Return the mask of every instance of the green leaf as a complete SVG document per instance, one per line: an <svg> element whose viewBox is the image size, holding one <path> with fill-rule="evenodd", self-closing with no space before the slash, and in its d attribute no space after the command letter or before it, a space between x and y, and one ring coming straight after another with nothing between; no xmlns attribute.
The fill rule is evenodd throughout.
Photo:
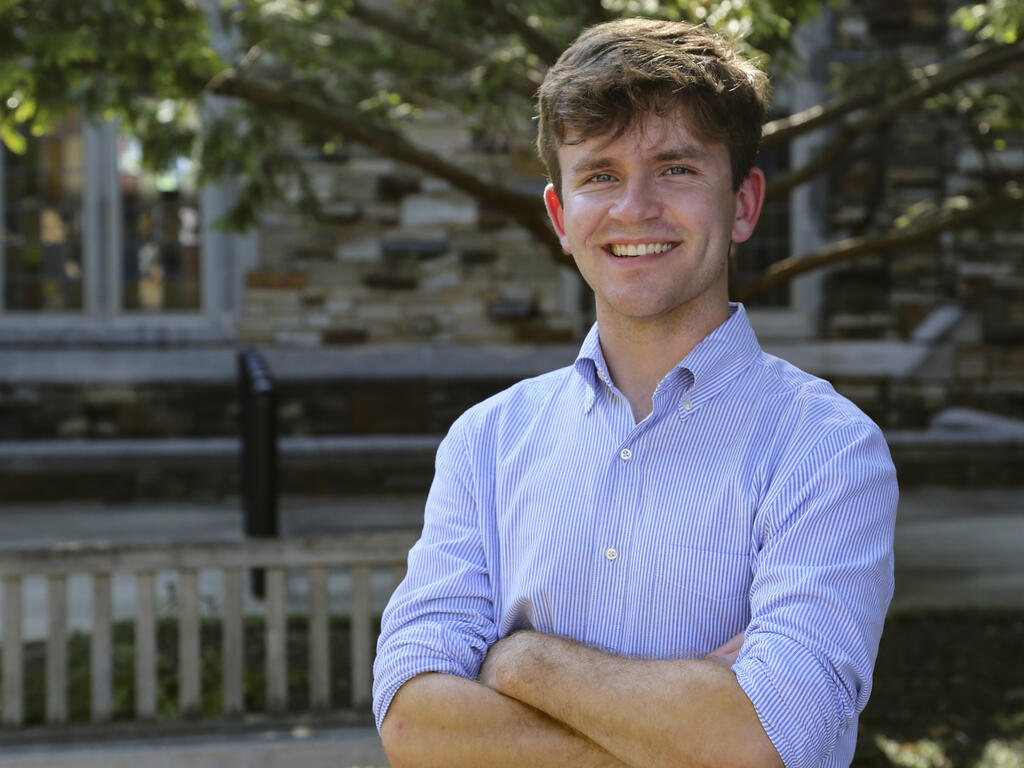
<svg viewBox="0 0 1024 768"><path fill-rule="evenodd" d="M27 150L27 141L23 135L9 124L10 123L0 123L0 138L8 149L15 154L20 155L24 155Z"/></svg>
<svg viewBox="0 0 1024 768"><path fill-rule="evenodd" d="M13 115L14 120L19 123L24 123L32 119L36 115L37 104L34 99L25 97L20 102Z"/></svg>

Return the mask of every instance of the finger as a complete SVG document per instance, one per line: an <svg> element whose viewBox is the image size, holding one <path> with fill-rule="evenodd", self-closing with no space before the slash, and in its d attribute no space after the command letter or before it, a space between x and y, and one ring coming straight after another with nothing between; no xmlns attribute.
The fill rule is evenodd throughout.
<svg viewBox="0 0 1024 768"><path fill-rule="evenodd" d="M738 653L744 641L745 636L745 632L742 631L734 636L718 647L712 650L708 655L717 654L721 654Z"/></svg>

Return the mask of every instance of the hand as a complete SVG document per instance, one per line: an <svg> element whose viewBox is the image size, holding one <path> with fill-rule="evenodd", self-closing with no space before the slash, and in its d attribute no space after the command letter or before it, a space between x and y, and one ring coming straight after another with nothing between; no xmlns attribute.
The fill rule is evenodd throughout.
<svg viewBox="0 0 1024 768"><path fill-rule="evenodd" d="M729 668L735 663L744 641L745 637L745 632L741 631L723 644L710 652L704 659L715 662Z"/></svg>
<svg viewBox="0 0 1024 768"><path fill-rule="evenodd" d="M482 684L494 690L499 691L498 680L498 675L505 672L512 663L516 644L523 640L522 636L528 634L527 632L517 632L500 639L490 647L478 673L477 680Z"/></svg>

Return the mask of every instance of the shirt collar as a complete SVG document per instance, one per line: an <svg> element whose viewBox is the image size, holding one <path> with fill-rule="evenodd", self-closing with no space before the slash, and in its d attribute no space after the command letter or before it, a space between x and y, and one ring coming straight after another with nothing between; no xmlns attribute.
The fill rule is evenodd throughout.
<svg viewBox="0 0 1024 768"><path fill-rule="evenodd" d="M664 377L655 390L656 394L682 386L691 393L688 402L694 406L713 397L726 386L760 354L761 350L742 303L729 303L729 318L710 333L676 366ZM585 408L589 413L598 393L598 380L611 387L611 377L600 345L598 327L595 322L583 342L574 364L574 368L588 388Z"/></svg>
<svg viewBox="0 0 1024 768"><path fill-rule="evenodd" d="M583 342L574 364L574 368L587 387L585 410L590 412L598 393L598 379L607 384L611 380L599 341L598 326L594 323Z"/></svg>
<svg viewBox="0 0 1024 768"><path fill-rule="evenodd" d="M761 350L742 303L729 303L730 317L710 333L687 355L677 368L683 367L690 371L694 378L691 400L694 404L711 398L726 386L760 354Z"/></svg>

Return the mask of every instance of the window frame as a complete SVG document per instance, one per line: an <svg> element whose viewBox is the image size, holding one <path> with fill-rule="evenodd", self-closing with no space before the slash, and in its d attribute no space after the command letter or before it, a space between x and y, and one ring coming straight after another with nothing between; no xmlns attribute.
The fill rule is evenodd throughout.
<svg viewBox="0 0 1024 768"><path fill-rule="evenodd" d="M761 340L819 339L821 335L823 281L829 269L817 269L791 281L788 307L751 307L747 313ZM800 70L801 74L781 84L777 92L777 101L788 104L793 113L821 104L825 97L825 76L820 72L822 53L830 49L832 37L832 11L824 8L820 18L803 25L794 34L793 41L798 57L812 65ZM789 225L790 253L797 256L815 253L826 244L825 215L827 188L825 177L821 176L792 190L789 199ZM792 141L789 152L790 168L799 168L808 162L828 137L827 132L815 131Z"/></svg>
<svg viewBox="0 0 1024 768"><path fill-rule="evenodd" d="M145 312L124 309L122 304L124 223L117 157L118 124L114 121L83 120L84 174L81 202L82 228L82 310L13 310L5 307L5 238L0 239L0 341L53 342L92 340L107 342L141 343L150 340L232 341L235 337L237 319L244 301L244 274L258 264L259 234L257 227L247 233L225 232L211 224L229 211L235 197L232 183L205 185L199 188L200 234L200 309ZM0 191L5 174L4 157L0 151ZM6 214L6 201L0 193L0 223Z"/></svg>

